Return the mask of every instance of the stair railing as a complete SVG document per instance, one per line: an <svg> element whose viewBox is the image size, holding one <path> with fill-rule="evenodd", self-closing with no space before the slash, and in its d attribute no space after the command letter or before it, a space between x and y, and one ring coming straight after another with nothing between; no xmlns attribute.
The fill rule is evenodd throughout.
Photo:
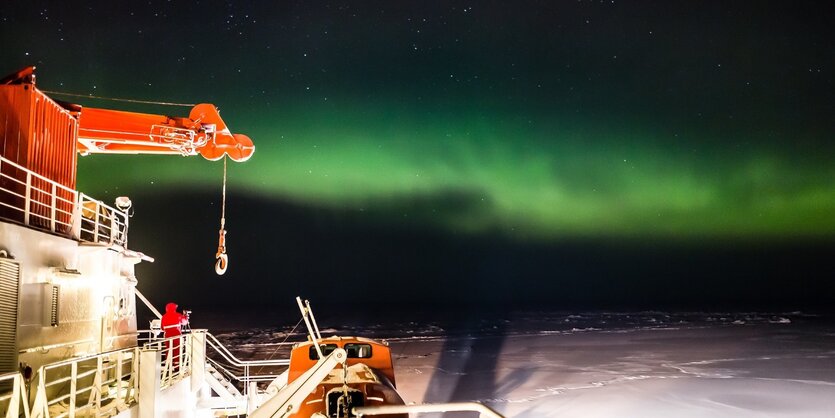
<svg viewBox="0 0 835 418"><path fill-rule="evenodd" d="M240 383L243 388L243 395L249 398L250 392L256 390L256 384L260 382L267 382L275 380L281 374L269 373L263 373L253 372L253 368L257 368L258 371L265 367L272 369L279 367L284 367L289 366L289 359L265 360L241 360L229 351L215 336L207 332L206 345L219 355L226 364L223 364L219 361L206 356L207 362L228 379Z"/></svg>
<svg viewBox="0 0 835 418"><path fill-rule="evenodd" d="M16 418L20 416L30 417L28 398L26 388L22 374L18 372L0 375L0 387L3 391L10 390L0 396L0 414L8 418Z"/></svg>
<svg viewBox="0 0 835 418"><path fill-rule="evenodd" d="M252 366L289 366L289 359L265 360L241 360L229 351L215 336L208 332L206 332L207 337L207 344L214 349L229 363L239 367Z"/></svg>

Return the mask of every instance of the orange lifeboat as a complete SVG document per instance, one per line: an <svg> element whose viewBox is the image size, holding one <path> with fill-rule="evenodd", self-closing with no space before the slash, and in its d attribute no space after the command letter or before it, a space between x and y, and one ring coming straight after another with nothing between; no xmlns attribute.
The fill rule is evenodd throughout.
<svg viewBox="0 0 835 418"><path fill-rule="evenodd" d="M405 403L396 390L393 364L390 349L386 343L359 337L330 337L319 340L320 349L325 357L337 348L345 350L347 357L344 368L341 364L333 369L307 397L301 404L297 413L290 416L296 418L321 417L336 418L354 417L353 408L363 406L404 405ZM319 358L316 348L311 341L295 345L291 352L287 383L291 383L316 364ZM391 418L408 418L406 414L380 416Z"/></svg>

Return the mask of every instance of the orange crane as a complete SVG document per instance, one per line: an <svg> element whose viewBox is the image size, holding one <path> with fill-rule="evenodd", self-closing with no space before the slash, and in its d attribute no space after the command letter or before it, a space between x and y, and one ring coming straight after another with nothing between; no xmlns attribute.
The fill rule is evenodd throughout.
<svg viewBox="0 0 835 418"><path fill-rule="evenodd" d="M0 90L0 120L6 127L2 140L2 152L5 157L15 156L24 167L40 167L63 178L65 183L75 184L75 160L73 148L83 155L98 153L121 154L170 154L187 156L200 155L212 161L227 157L237 162L247 161L254 152L253 142L247 135L231 133L219 114L218 109L212 104L196 104L186 117L179 117L88 107L63 102L55 103L35 88L35 66L29 66L1 79L0 86L7 87ZM215 269L219 275L225 273L228 261L225 244L226 162L224 158L223 199L221 223ZM51 107L37 104L46 102L52 103ZM41 152L48 146L52 152ZM12 117L17 114L27 117Z"/></svg>
<svg viewBox="0 0 835 418"><path fill-rule="evenodd" d="M86 107L80 108L78 131L78 152L84 155L92 153L135 154L177 154L185 156L200 155L209 160L215 161L227 156L235 162L246 162L254 152L254 146L252 141L247 135L231 133L213 104L196 104L191 110L188 117L177 117ZM221 222L215 268L217 275L224 275L228 265L228 257L226 253L225 229L226 167L224 159L223 198Z"/></svg>
<svg viewBox="0 0 835 418"><path fill-rule="evenodd" d="M253 141L245 135L231 133L221 118L216 107L211 104L199 104L194 106L187 117L179 117L87 107L64 102L58 102L77 122L77 130L73 129L77 145L77 151L83 155L95 153L132 154L171 154L187 156L200 155L212 161L228 156L234 161L241 162L248 160L254 152ZM27 114L38 111L34 104L39 99L27 97L32 94L41 95L35 88L35 66L29 66L0 79L0 86L16 86L24 88L17 92L13 90L3 91L3 101L0 105L3 114L12 114L12 110L22 110ZM35 140L23 134L31 134L28 129L38 129L32 125L14 120L28 143ZM39 115L35 120L35 124L46 124L53 128L55 117ZM90 96L51 92L45 92L54 94L86 97Z"/></svg>
<svg viewBox="0 0 835 418"><path fill-rule="evenodd" d="M92 153L133 154L179 154L185 156L200 155L209 160L218 160L226 156L234 161L243 162L249 159L254 152L254 145L248 136L241 134L232 134L221 118L216 107L211 104L198 104L192 108L188 118L120 111L86 107L80 108L78 131L78 152L84 155ZM228 256L226 252L225 208L226 166L224 161L223 197L221 222L215 268L217 275L223 275L228 267Z"/></svg>
<svg viewBox="0 0 835 418"><path fill-rule="evenodd" d="M205 103L194 106L187 117L177 117L86 107L80 107L78 134L78 152L84 155L92 153L137 154L177 154L185 156L200 155L209 160L218 160L226 156L237 162L247 161L254 152L254 146L252 141L247 135L231 133L214 105Z"/></svg>

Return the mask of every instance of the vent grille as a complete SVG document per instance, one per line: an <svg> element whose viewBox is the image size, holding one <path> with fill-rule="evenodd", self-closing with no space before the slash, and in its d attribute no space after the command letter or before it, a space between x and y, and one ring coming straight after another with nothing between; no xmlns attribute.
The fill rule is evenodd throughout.
<svg viewBox="0 0 835 418"><path fill-rule="evenodd" d="M58 314L59 310L59 306L60 286L52 286L51 302L50 311L50 315L49 319L50 321L50 325L54 327L59 325Z"/></svg>
<svg viewBox="0 0 835 418"><path fill-rule="evenodd" d="M18 263L4 259L0 259L0 373L4 373L18 370L17 359L17 338L16 340L19 297L19 276L20 268Z"/></svg>

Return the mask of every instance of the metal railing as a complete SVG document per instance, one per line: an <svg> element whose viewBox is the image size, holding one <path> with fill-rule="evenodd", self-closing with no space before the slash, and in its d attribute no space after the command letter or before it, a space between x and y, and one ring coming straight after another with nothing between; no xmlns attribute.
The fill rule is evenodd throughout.
<svg viewBox="0 0 835 418"><path fill-rule="evenodd" d="M191 330L191 333L203 333L206 337L206 362L213 366L218 372L222 373L230 380L237 382L244 388L244 393L248 390L250 381L257 383L271 381L278 377L278 373L269 373L277 368L289 366L289 359L263 360L241 360L236 356L212 334L204 330ZM186 366L191 364L191 341L185 338L189 333L177 337L167 338L161 337L161 331L151 330L140 330L138 340L140 347L162 351L165 355L163 359L163 386L166 378L177 374L176 366L181 360ZM182 339L178 348L177 339ZM166 377L165 371L166 368L170 369ZM268 373L260 373L264 368ZM169 341L173 341L173 345L169 346Z"/></svg>
<svg viewBox="0 0 835 418"><path fill-rule="evenodd" d="M55 418L69 417L73 418L79 414L97 416L110 415L110 411L120 412L136 401L136 377L138 369L138 348L129 348L80 358L72 359L44 366L39 369L36 376L35 400L32 409L33 414L43 411L49 411L49 416Z"/></svg>
<svg viewBox="0 0 835 418"><path fill-rule="evenodd" d="M148 350L159 351L163 354L162 358L160 387L165 388L170 386L174 383L190 375L192 360L191 352L192 342L191 334L184 334L179 336L157 339L147 342L141 346L143 349Z"/></svg>
<svg viewBox="0 0 835 418"><path fill-rule="evenodd" d="M501 414L482 404L475 402L463 402L459 403L431 404L396 405L357 407L352 410L357 418L361 418L367 416L371 416L395 414L414 414L431 413L454 412L476 412L480 418L504 418Z"/></svg>
<svg viewBox="0 0 835 418"><path fill-rule="evenodd" d="M0 376L0 388L3 388L0 392L0 415L10 418L18 418L21 414L28 418L30 416L29 411L29 405L27 401L26 386L23 378L20 373L8 373Z"/></svg>
<svg viewBox="0 0 835 418"><path fill-rule="evenodd" d="M282 375L276 369L289 367L289 359L265 360L241 360L236 356L212 334L203 329L195 330L178 337L168 338L161 337L162 332L158 330L144 330L139 332L139 345L145 349L161 350L164 354L162 366L161 387L166 387L171 379L179 379L186 376L181 373L188 373L192 366L205 365L203 376L213 389L224 401L219 403L214 403L213 409L223 410L230 414L237 414L252 410L260 404L266 392L258 387L259 383L273 382ZM200 333L200 339L185 338ZM204 347L195 341L205 341ZM177 339L182 339L178 350ZM192 355L201 357L192 360Z"/></svg>
<svg viewBox="0 0 835 418"><path fill-rule="evenodd" d="M79 193L76 207L79 208L80 216L75 217L80 220L78 228L78 236L82 241L86 241L102 243L115 244L127 248L127 222L128 218L127 213L113 208L83 193Z"/></svg>
<svg viewBox="0 0 835 418"><path fill-rule="evenodd" d="M75 190L48 178L0 156L0 218L81 241L118 245L127 248L128 213L125 211L114 208Z"/></svg>
<svg viewBox="0 0 835 418"><path fill-rule="evenodd" d="M276 367L284 367L289 366L289 359L265 360L241 360L234 355L210 333L206 332L207 337L206 341L207 345L224 360L224 364L207 356L208 361L219 370L225 372L227 376L243 384L247 389L249 382L264 382L271 381L278 377L278 374L259 374L262 368L272 369ZM258 371L253 372L254 367L258 367Z"/></svg>
<svg viewBox="0 0 835 418"><path fill-rule="evenodd" d="M112 416L126 409L137 402L137 393L139 386L140 352L161 351L160 389L171 386L191 375L193 338L190 333L176 337L155 340L136 347L129 348L61 361L38 368L31 381L27 383L19 372L0 376L0 415L9 418L47 416L51 418L100 417ZM27 385L35 396L30 406L26 390Z"/></svg>

